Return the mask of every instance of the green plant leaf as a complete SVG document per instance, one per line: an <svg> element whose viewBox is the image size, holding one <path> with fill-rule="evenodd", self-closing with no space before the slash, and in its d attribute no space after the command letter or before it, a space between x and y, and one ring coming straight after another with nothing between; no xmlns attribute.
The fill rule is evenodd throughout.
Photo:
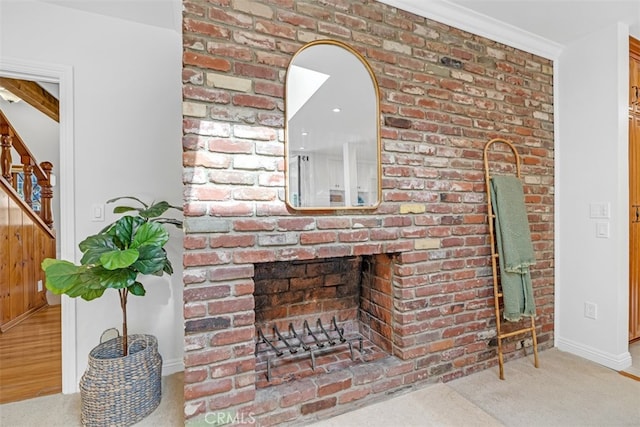
<svg viewBox="0 0 640 427"><path fill-rule="evenodd" d="M151 221L158 223L175 225L174 226L179 229L182 229L184 223L180 220L171 218L156 218Z"/></svg>
<svg viewBox="0 0 640 427"><path fill-rule="evenodd" d="M117 249L112 236L108 235L99 234L97 235L89 236L79 244L79 248L84 254L81 260L81 264L86 265L100 263L100 257L105 253Z"/></svg>
<svg viewBox="0 0 640 427"><path fill-rule="evenodd" d="M169 259L167 257L166 260L165 264L163 268L163 271L169 275L172 275L174 271L171 263Z"/></svg>
<svg viewBox="0 0 640 427"><path fill-rule="evenodd" d="M161 222L174 225L178 228L182 228L182 221L178 219L168 218L160 218L160 216L168 210L173 209L182 212L184 207L172 205L165 201L154 203L150 205L135 197L129 196L125 196L123 197L119 197L108 200L107 203L112 203L119 200L128 199L137 201L142 207L135 207L126 205L114 207L113 212L119 214L135 211L137 215L147 221Z"/></svg>
<svg viewBox="0 0 640 427"><path fill-rule="evenodd" d="M82 282L82 274L86 269L64 260L46 259L41 264L46 276L45 287L55 294L62 294Z"/></svg>
<svg viewBox="0 0 640 427"><path fill-rule="evenodd" d="M113 209L113 212L118 214L133 211L138 211L141 209L127 206L118 206Z"/></svg>
<svg viewBox="0 0 640 427"><path fill-rule="evenodd" d="M137 272L129 268L126 268L114 270L108 270L101 267L96 267L92 270L96 278L103 287L106 288L122 289L128 287L134 283L137 276Z"/></svg>
<svg viewBox="0 0 640 427"><path fill-rule="evenodd" d="M139 211L140 216L148 219L151 218L155 218L160 216L172 206L168 202L162 201L152 205L146 209Z"/></svg>
<svg viewBox="0 0 640 427"><path fill-rule="evenodd" d="M46 258L42 261L41 266L42 270L45 271L50 266L59 262L60 260L52 258Z"/></svg>
<svg viewBox="0 0 640 427"><path fill-rule="evenodd" d="M132 243L130 247L138 248L144 245L152 245L162 247L169 240L169 234L162 224L151 222L144 222L137 230Z"/></svg>
<svg viewBox="0 0 640 427"><path fill-rule="evenodd" d="M79 296L85 298L86 296L97 295L96 291L104 288L99 285L99 279L94 275L96 268L85 266L78 266L63 260L50 260L42 263L46 276L45 287L55 294L65 294L74 298Z"/></svg>
<svg viewBox="0 0 640 427"><path fill-rule="evenodd" d="M144 296L146 293L146 291L141 283L137 282L136 282L127 288L130 293L137 296Z"/></svg>
<svg viewBox="0 0 640 427"><path fill-rule="evenodd" d="M114 270L126 268L130 266L135 263L139 256L139 251L133 247L129 249L123 250L116 249L108 252L104 252L100 257L100 263L105 269L110 270Z"/></svg>
<svg viewBox="0 0 640 427"><path fill-rule="evenodd" d="M132 247L135 234L136 234L139 227L145 224L145 220L140 217L124 216L114 223L112 227L108 229L107 233L115 237L117 246L122 249L126 249Z"/></svg>
<svg viewBox="0 0 640 427"><path fill-rule="evenodd" d="M145 245L138 248L139 256L136 262L131 267L143 274L155 274L159 271L161 274L166 260L166 253L161 247L152 245Z"/></svg>
<svg viewBox="0 0 640 427"><path fill-rule="evenodd" d="M106 203L112 203L119 200L126 199L134 200L141 204L144 208L147 208L147 203L146 205L143 201L136 197L132 196L120 196L122 197L118 197L107 200Z"/></svg>
<svg viewBox="0 0 640 427"><path fill-rule="evenodd" d="M157 218L159 217L169 209L174 209L179 211L183 211L182 207L172 205L165 201L154 203L154 204L145 209L139 210L139 215L148 219Z"/></svg>
<svg viewBox="0 0 640 427"><path fill-rule="evenodd" d="M102 296L105 290L105 288L100 288L98 289L89 289L81 296L84 300L89 301L98 298Z"/></svg>

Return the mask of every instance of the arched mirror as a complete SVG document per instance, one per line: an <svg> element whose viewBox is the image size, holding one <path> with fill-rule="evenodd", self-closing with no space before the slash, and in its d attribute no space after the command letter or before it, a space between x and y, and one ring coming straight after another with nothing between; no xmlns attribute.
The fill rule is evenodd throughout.
<svg viewBox="0 0 640 427"><path fill-rule="evenodd" d="M380 203L381 192L380 185L379 90L374 74L365 59L348 45L335 41L321 40L306 44L294 56L288 68L286 80L286 200L288 205L296 210L341 209L373 209Z"/></svg>

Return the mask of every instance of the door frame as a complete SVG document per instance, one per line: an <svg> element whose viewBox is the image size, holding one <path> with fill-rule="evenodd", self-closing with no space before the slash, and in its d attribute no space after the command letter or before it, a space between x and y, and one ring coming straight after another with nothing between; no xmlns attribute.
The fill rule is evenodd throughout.
<svg viewBox="0 0 640 427"><path fill-rule="evenodd" d="M640 39L639 39L631 35L629 37L629 60L630 62L634 56L637 59L640 55ZM637 319L631 319L632 312L631 307L632 301L631 296L631 262L629 268L629 305L628 309L629 311L629 328L630 330L632 320L637 322ZM630 160L631 148L631 128L628 133L629 137L628 159ZM629 243L629 249L631 250L632 245L631 236L631 221L629 218L629 234L630 238ZM629 188L629 193L628 208L631 209L631 188ZM629 179L631 179L631 167L629 167ZM635 341L639 340L637 336L634 340ZM630 260L632 255L630 251ZM632 84L630 80L628 84ZM629 341L630 346L632 341ZM640 308L636 308L637 311Z"/></svg>
<svg viewBox="0 0 640 427"><path fill-rule="evenodd" d="M74 164L73 105L74 96L73 87L73 67L68 65L36 63L16 58L0 57L0 75L18 79L55 83L59 85L60 116L59 127L60 136L59 151L58 179L56 185L59 189L60 205L60 218L55 218L59 223L60 259L75 260L75 221ZM76 300L63 295L61 300L62 310L61 318L62 340L62 393L67 394L78 392L76 341Z"/></svg>

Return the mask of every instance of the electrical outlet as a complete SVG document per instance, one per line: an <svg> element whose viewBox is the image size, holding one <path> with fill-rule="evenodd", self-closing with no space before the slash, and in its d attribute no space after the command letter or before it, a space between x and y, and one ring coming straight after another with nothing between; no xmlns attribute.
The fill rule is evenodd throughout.
<svg viewBox="0 0 640 427"><path fill-rule="evenodd" d="M584 317L592 319L597 319L597 305L594 303L589 302L585 302L584 307Z"/></svg>
<svg viewBox="0 0 640 427"><path fill-rule="evenodd" d="M42 280L38 280L37 285L37 290L38 292L42 292L43 290L43 284Z"/></svg>

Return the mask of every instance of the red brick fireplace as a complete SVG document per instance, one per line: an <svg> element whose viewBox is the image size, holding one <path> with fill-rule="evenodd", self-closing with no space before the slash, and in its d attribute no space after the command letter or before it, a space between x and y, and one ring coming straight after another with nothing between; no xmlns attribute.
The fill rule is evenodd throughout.
<svg viewBox="0 0 640 427"><path fill-rule="evenodd" d="M299 2L291 0L185 0L183 32L185 230L184 283L185 351L185 418L250 422L266 425L302 423L336 414L431 382L446 381L496 366L495 331L482 158L484 143L497 136L513 141L521 154L527 206L538 261L532 273L537 309L538 340L541 350L553 345L553 63L545 59L373 1L322 0ZM320 38L334 38L349 44L367 57L381 89L382 202L376 210L293 213L284 204L283 80L290 58L305 42ZM268 354L259 343L258 328L277 345L272 326L287 335L290 323L302 331L305 319L312 328L318 319L330 326L333 318L351 339L363 338L363 352L341 344L314 350L315 371L308 350L272 357L271 381L265 379ZM517 336L505 346L507 360L523 356L529 343ZM495 162L510 161L506 155Z"/></svg>
<svg viewBox="0 0 640 427"><path fill-rule="evenodd" d="M343 369L357 364L372 362L390 354L393 348L391 277L391 264L386 254L369 257L346 257L260 264L255 265L255 308L258 339L257 350L256 387L260 388Z"/></svg>

